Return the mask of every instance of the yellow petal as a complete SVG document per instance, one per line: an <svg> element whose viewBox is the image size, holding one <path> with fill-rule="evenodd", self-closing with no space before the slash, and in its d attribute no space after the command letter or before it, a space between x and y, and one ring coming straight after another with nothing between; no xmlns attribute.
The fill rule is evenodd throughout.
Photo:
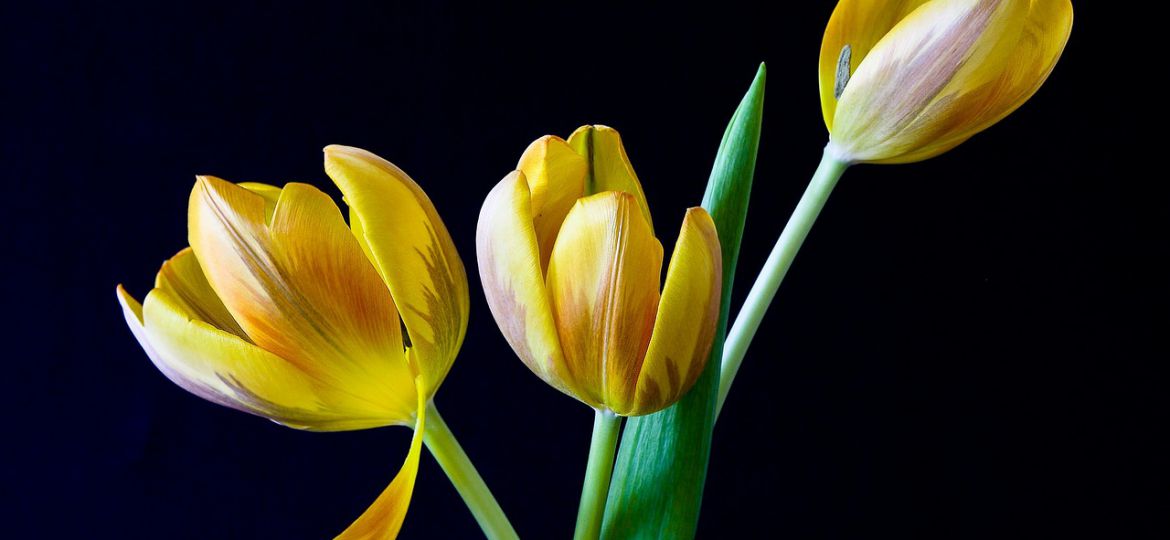
<svg viewBox="0 0 1170 540"><path fill-rule="evenodd" d="M209 284L192 250L188 247L164 263L156 277L155 289L167 289L182 310L218 329L238 336L245 340L251 341Z"/></svg>
<svg viewBox="0 0 1170 540"><path fill-rule="evenodd" d="M569 137L568 144L588 162L589 170L586 179L585 196L608 191L621 191L633 195L645 221L653 234L653 224L649 208L640 183L629 160L617 130L603 125L587 125L579 128Z"/></svg>
<svg viewBox="0 0 1170 540"><path fill-rule="evenodd" d="M118 284L117 293L126 323L152 363L171 381L187 391L211 402L244 411L259 414L233 398L234 391L222 391L215 383L218 379L206 381L182 365L167 360L174 360L160 356L148 339L143 321L143 306L127 292L122 286Z"/></svg>
<svg viewBox="0 0 1170 540"><path fill-rule="evenodd" d="M523 172L513 171L494 187L485 200L477 224L477 258L481 281L489 307L505 338L522 361L544 381L570 395L574 395L564 370L564 359L552 312L544 275L541 271L540 255L531 210L531 195Z"/></svg>
<svg viewBox="0 0 1170 540"><path fill-rule="evenodd" d="M119 286L118 294L128 325L156 367L173 382L196 395L215 403L265 417L294 428L326 431L367 428L409 421L415 409L411 403L372 403L351 394L345 389L323 383L289 362L257 347L238 335L220 328L227 310L216 299L204 295L210 290L190 249L185 249L165 264L157 280L159 285L149 294L144 308ZM210 313L218 322L203 320Z"/></svg>
<svg viewBox="0 0 1170 540"><path fill-rule="evenodd" d="M355 227L399 308L411 345L421 362L419 368L425 375L428 397L441 384L457 354L465 335L469 309L469 295L466 273L449 233L427 195L405 172L389 162L367 151L346 146L330 145L324 149L326 172L339 187L359 224Z"/></svg>
<svg viewBox="0 0 1170 540"><path fill-rule="evenodd" d="M414 427L414 433L408 453L401 468L389 485L363 514L342 533L335 540L391 540L397 537L408 509L417 475L425 426L425 395L427 386L418 380L417 393L418 397L417 412L417 421Z"/></svg>
<svg viewBox="0 0 1170 540"><path fill-rule="evenodd" d="M638 373L650 339L659 300L662 248L639 211L635 197L627 192L607 191L580 200L567 216L552 253L547 280L553 311L568 370L579 392L577 398L595 407L604 407L616 412L626 410L632 406Z"/></svg>
<svg viewBox="0 0 1170 540"><path fill-rule="evenodd" d="M269 223L265 218L265 199L246 189L215 178L202 177L192 192L189 214L190 243L211 287L252 342L332 388L341 388L379 406L393 404L394 411L413 409L414 374L405 358L398 314L389 292L351 234L334 202L318 189L302 184L288 184L282 191Z"/></svg>
<svg viewBox="0 0 1170 540"><path fill-rule="evenodd" d="M678 401L693 386L707 362L719 315L722 281L721 251L715 224L703 208L690 208L686 214L680 235L670 262L651 340L638 378L636 399L632 409L618 412L625 415L641 415L656 412Z"/></svg>
<svg viewBox="0 0 1170 540"><path fill-rule="evenodd" d="M999 121L1035 93L1056 64L1071 30L1072 8L1068 0L1002 1L990 0L931 0L904 18L873 49L854 74L838 104L833 127L832 141L843 158L858 162L901 163L930 158L954 147L973 135Z"/></svg>
<svg viewBox="0 0 1170 540"><path fill-rule="evenodd" d="M826 126L831 133L833 129L833 118L838 98L838 66L846 67L850 76L877 42L903 18L928 0L839 0L830 18L823 37L819 61L819 80L822 110ZM846 46L850 47L843 60L842 51ZM847 76L842 82L848 81Z"/></svg>
<svg viewBox="0 0 1170 540"><path fill-rule="evenodd" d="M565 217L577 199L583 195L585 179L588 168L587 162L562 139L554 136L545 136L533 142L526 150L520 159L517 169L523 172L531 195L531 210L541 256L540 260L542 272L546 271L554 242Z"/></svg>

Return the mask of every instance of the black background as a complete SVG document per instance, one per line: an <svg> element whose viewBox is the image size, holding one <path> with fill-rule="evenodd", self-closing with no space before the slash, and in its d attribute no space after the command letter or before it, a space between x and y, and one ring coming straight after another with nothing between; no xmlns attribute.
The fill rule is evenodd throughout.
<svg viewBox="0 0 1170 540"><path fill-rule="evenodd" d="M5 264L7 442L3 443L4 537L323 538L339 533L383 489L406 453L409 429L323 434L300 432L201 401L168 382L153 368L125 327L113 291L120 281L141 299L161 262L186 244L186 199L198 172L238 181L309 182L337 195L321 168L321 147L335 142L368 148L403 167L429 192L453 235L470 273L473 311L463 352L436 401L523 537L568 538L573 525L591 425L591 410L540 383L511 353L487 311L474 269L474 223L484 196L535 137L600 122L621 130L669 254L685 207L698 204L724 126L761 60L769 65L764 133L733 306L738 306L817 162L826 137L818 104L815 61L831 2L781 8L722 1L702 8L605 6L589 3L459 6L446 3L309 6L282 2L222 6L169 3L32 5L21 2L0 6ZM1142 458L1165 432L1164 379L1153 367L1166 361L1168 188L1152 159L1131 149L1145 93L1132 87L1125 39L1103 2L1081 2L1065 56L1039 94L1009 118L942 157L909 166L858 166L846 174L780 290L717 427L699 537L773 536L800 538L877 537L1130 536L1165 510L1165 484ZM475 538L477 527L436 464L425 456L403 538Z"/></svg>

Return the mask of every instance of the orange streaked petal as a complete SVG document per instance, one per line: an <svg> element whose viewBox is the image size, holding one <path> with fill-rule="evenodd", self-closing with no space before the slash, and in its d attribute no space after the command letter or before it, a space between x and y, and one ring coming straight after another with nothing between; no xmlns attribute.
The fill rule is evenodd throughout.
<svg viewBox="0 0 1170 540"><path fill-rule="evenodd" d="M265 220L265 199L246 189L215 178L202 177L192 192L189 215L190 242L208 281L235 320L257 346L291 363L328 386L342 388L374 403L392 403L405 398L411 408L414 375L406 362L397 311L389 291L351 234L335 204L327 195L306 184L288 184L282 191L270 221Z"/></svg>
<svg viewBox="0 0 1170 540"><path fill-rule="evenodd" d="M465 335L469 310L469 294L466 273L449 233L429 198L407 174L391 163L365 150L337 145L325 147L325 170L341 190L357 223L354 234L362 234L362 242L399 308L411 345L421 361L418 367L426 375L428 397L441 384L456 357Z"/></svg>
<svg viewBox="0 0 1170 540"><path fill-rule="evenodd" d="M570 395L575 395L575 391L569 388L564 366L565 362L551 309L551 304L541 268L540 257L531 211L531 198L528 183L521 171L513 171L494 187L486 198L479 217L476 234L478 267L485 295L493 316L509 344L524 363L545 382Z"/></svg>
<svg viewBox="0 0 1170 540"><path fill-rule="evenodd" d="M648 226L653 234L653 224L648 204L641 186L628 157L618 131L610 127L602 125L587 125L579 128L569 137L568 143L575 151L586 159L589 169L586 179L585 196L608 191L622 191L632 195Z"/></svg>
<svg viewBox="0 0 1170 540"><path fill-rule="evenodd" d="M722 260L718 234L711 218L703 208L691 208L687 212L677 244L671 258L652 336L638 379L636 398L632 410L617 412L627 415L641 415L656 412L678 401L695 383L707 362L719 315L722 281Z"/></svg>
<svg viewBox="0 0 1170 540"><path fill-rule="evenodd" d="M119 286L118 293L129 325L153 363L168 379L194 394L215 403L268 418L293 428L320 431L354 430L409 422L415 409L408 403L383 402L376 403L324 382L301 370L293 364L231 334L200 320L171 289L155 289L148 295L144 306L140 305Z"/></svg>
<svg viewBox="0 0 1170 540"><path fill-rule="evenodd" d="M638 373L650 339L659 300L662 248L639 211L635 197L627 192L607 191L580 200L568 214L553 250L547 280L554 315L565 357L567 369L579 390L578 398L595 407L601 406L616 411L628 410L633 404Z"/></svg>
<svg viewBox="0 0 1170 540"><path fill-rule="evenodd" d="M544 136L532 143L520 158L517 169L523 172L531 194L531 210L541 256L541 271L546 271L556 237L563 221L577 199L583 196L588 165L583 157L573 150L564 139L553 136Z"/></svg>
<svg viewBox="0 0 1170 540"><path fill-rule="evenodd" d="M417 476L425 427L426 400L425 396L427 387L420 379L416 384L418 400L414 433L408 453L398 473L388 486L362 515L335 539L340 540L391 540L397 537L402 525L409 506Z"/></svg>

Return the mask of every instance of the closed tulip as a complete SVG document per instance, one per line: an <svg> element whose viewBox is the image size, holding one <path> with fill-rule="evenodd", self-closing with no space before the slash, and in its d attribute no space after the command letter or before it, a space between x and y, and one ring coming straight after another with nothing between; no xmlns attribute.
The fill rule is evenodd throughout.
<svg viewBox="0 0 1170 540"><path fill-rule="evenodd" d="M1057 63L1070 34L1073 16L1070 0L840 0L825 31L819 62L821 106L831 140L828 150L839 162L902 163L926 159L947 151L1010 114L1036 92Z"/></svg>
<svg viewBox="0 0 1170 540"><path fill-rule="evenodd" d="M389 487L340 538L392 538L397 534L407 508L417 472L427 413L441 423L430 402L455 358L465 334L469 299L465 270L446 229L427 196L404 172L381 158L358 148L332 146L325 148L325 167L351 206L349 226L332 198L310 185L291 183L282 188L256 183L235 184L209 176L199 176L189 199L189 246L163 264L154 286L141 305L120 286L116 289L129 326L156 367L174 383L204 399L300 429L332 432L403 424L416 429L405 463Z"/></svg>
<svg viewBox="0 0 1170 540"><path fill-rule="evenodd" d="M713 221L701 207L687 210L663 288L661 280L663 249L654 232L647 201L616 130L603 126L584 126L566 140L551 135L531 143L516 168L492 189L481 211L477 232L479 270L491 311L512 348L534 373L551 385L593 407L623 416L650 414L673 404L692 386L702 370L712 342L720 301L721 255Z"/></svg>

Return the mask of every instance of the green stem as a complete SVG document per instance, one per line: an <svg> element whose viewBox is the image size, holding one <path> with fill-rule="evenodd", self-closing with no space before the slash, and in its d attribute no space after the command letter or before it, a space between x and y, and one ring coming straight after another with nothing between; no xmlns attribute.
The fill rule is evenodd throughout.
<svg viewBox="0 0 1170 540"><path fill-rule="evenodd" d="M574 540L595 540L599 538L612 472L621 418L610 411L596 410L591 444L584 484L582 492L574 536Z"/></svg>
<svg viewBox="0 0 1170 540"><path fill-rule="evenodd" d="M748 348L761 323L763 317L808 233L839 179L850 164L839 160L826 151L816 171L751 289L724 343L716 416L721 410L732 383L739 369Z"/></svg>
<svg viewBox="0 0 1170 540"><path fill-rule="evenodd" d="M445 422L439 414L433 402L427 406L424 436L424 442L430 452L442 468L472 513L487 538L495 540L518 540L518 536L498 503Z"/></svg>

